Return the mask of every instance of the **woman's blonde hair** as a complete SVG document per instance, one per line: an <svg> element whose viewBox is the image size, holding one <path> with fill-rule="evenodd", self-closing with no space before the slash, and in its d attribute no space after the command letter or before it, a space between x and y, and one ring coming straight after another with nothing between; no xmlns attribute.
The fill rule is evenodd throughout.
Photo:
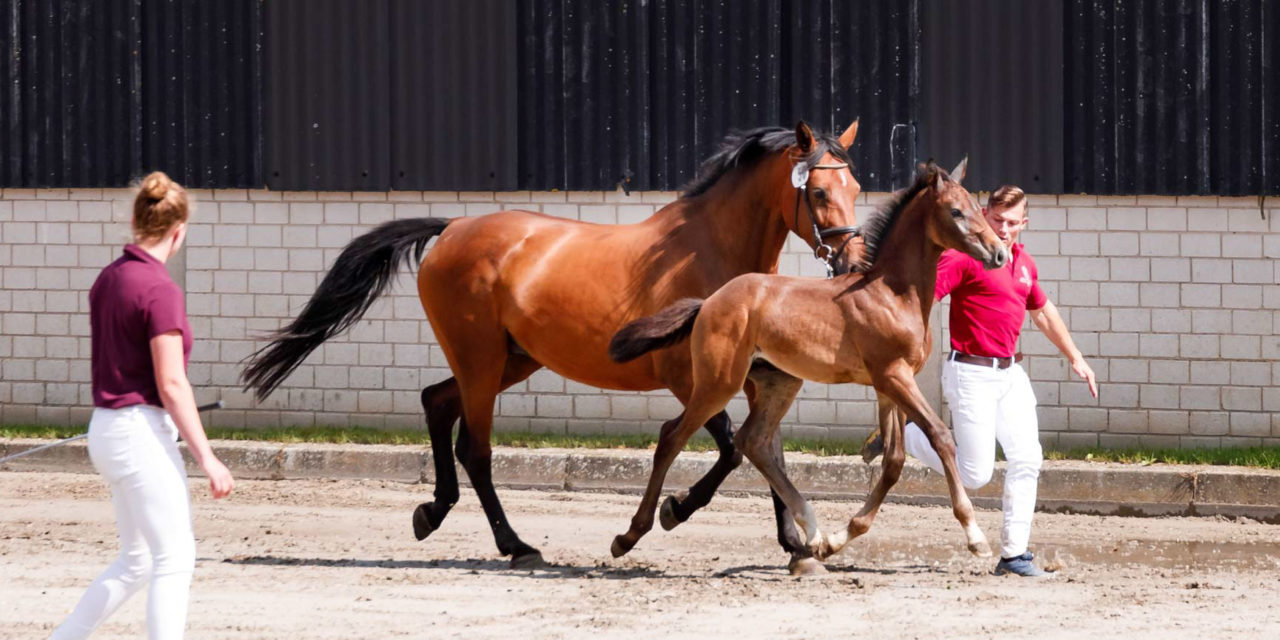
<svg viewBox="0 0 1280 640"><path fill-rule="evenodd" d="M149 240L162 237L177 224L186 222L189 216L189 205L186 190L179 184L171 180L164 172L155 171L143 178L138 187L138 192L134 202L132 228L138 240Z"/></svg>

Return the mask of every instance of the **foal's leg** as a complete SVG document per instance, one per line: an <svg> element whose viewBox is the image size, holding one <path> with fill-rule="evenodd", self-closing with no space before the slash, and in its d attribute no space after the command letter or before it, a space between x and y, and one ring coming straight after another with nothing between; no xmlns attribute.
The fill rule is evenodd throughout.
<svg viewBox="0 0 1280 640"><path fill-rule="evenodd" d="M881 507L889 489L898 481L905 461L905 453L902 434L905 423L905 418L901 411L883 394L878 394L879 415L878 428L884 440L884 455L882 461L882 473L876 485L868 496L862 508L850 521L845 531L832 533L818 553L818 557L823 559L840 550L851 540L867 532Z"/></svg>
<svg viewBox="0 0 1280 640"><path fill-rule="evenodd" d="M721 454L713 468L689 490L667 498L662 504L659 514L660 523L664 529L670 530L687 520L696 510L706 505L726 477L740 464L743 457L733 443L733 432L727 414L723 411L705 425L715 440ZM763 360L757 360L752 363L745 388L751 412L746 420L767 420L776 424L784 417L786 406L780 411L769 411L757 401L759 384L764 384L756 378L781 374L780 370ZM796 529L790 512L775 492L771 490L778 530L778 541L786 552L793 554L793 564L797 553L809 554ZM775 435L776 457L781 460L782 453L780 437ZM797 390L802 382L796 380Z"/></svg>
<svg viewBox="0 0 1280 640"><path fill-rule="evenodd" d="M711 395L695 393L683 414L663 425L654 455L653 468L642 499L628 531L624 534L616 536L611 546L611 552L614 557L619 557L630 551L642 536L652 529L654 515L668 470L693 433L711 417L722 410L737 390L738 385L730 385L726 388L720 387Z"/></svg>
<svg viewBox="0 0 1280 640"><path fill-rule="evenodd" d="M755 404L758 409L753 409L753 416L760 415L762 419L754 420L750 417L735 436L735 443L765 477L778 500L785 505L793 521L805 531L805 540L796 546L791 565L793 572L814 572L816 563L803 560L811 558L823 539L813 509L786 476L779 429L780 420L792 403L802 384L801 380L776 369L770 372L757 370L752 376L756 386Z"/></svg>
<svg viewBox="0 0 1280 640"><path fill-rule="evenodd" d="M459 488L451 442L453 427L461 415L462 406L456 378L452 377L423 389L421 396L431 444L435 474L434 501L420 504L415 510L412 518L415 537L419 540L423 540L441 526L442 522L459 498ZM526 379L542 366L530 357L520 355L510 355L503 373L502 390Z"/></svg>
<svg viewBox="0 0 1280 640"><path fill-rule="evenodd" d="M982 557L989 557L991 552L988 542L977 524L972 504L960 480L956 461L954 440L946 426L933 411L915 383L910 367L904 364L888 371L875 384L878 393L885 395L902 409L908 419L916 423L924 432L941 460L948 485L954 514L963 527L966 536L968 548L973 554ZM870 522L861 513L850 521L847 533L849 537L859 535ZM894 431L895 448L901 449L902 431L901 426ZM831 545L831 553L839 551L839 546ZM886 470L889 463L886 456Z"/></svg>

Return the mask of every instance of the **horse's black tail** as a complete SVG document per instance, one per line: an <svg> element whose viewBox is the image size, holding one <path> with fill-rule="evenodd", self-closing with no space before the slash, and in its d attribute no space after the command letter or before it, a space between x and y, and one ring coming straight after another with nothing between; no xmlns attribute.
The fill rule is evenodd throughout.
<svg viewBox="0 0 1280 640"><path fill-rule="evenodd" d="M685 298L651 316L638 319L626 325L615 334L611 340L609 348L610 355L613 360L620 363L627 362L652 351L679 343L689 337L704 301L697 298Z"/></svg>
<svg viewBox="0 0 1280 640"><path fill-rule="evenodd" d="M298 317L291 323L273 334L271 343L246 358L247 366L240 376L246 391L253 388L258 401L263 400L317 347L331 337L340 333L359 320L377 298L385 291L401 264L420 261L429 240L443 232L451 220L439 218L419 218L390 221L351 241L344 249Z"/></svg>

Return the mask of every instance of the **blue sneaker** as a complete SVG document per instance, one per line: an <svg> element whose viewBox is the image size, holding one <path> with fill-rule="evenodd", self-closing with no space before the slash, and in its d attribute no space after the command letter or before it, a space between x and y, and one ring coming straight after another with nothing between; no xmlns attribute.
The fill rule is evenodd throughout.
<svg viewBox="0 0 1280 640"><path fill-rule="evenodd" d="M1025 577L1050 578L1052 574L1041 569L1033 563L1033 554L1028 551L1020 555L1012 558L1001 558L995 567L994 574L1000 576L1011 574Z"/></svg>

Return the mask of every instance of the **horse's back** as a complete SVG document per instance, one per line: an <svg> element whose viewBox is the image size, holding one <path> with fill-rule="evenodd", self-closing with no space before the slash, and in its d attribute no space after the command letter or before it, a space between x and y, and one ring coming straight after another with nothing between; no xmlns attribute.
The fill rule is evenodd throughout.
<svg viewBox="0 0 1280 640"><path fill-rule="evenodd" d="M451 332L483 330L508 336L540 363L568 377L594 385L615 388L656 388L659 384L641 362L618 366L607 358L607 344L614 331L632 319L657 310L671 296L664 291L665 281L675 270L661 269L656 282L634 265L648 254L661 235L644 225L597 225L526 211L506 211L453 221L424 258L419 275L419 293L429 318L455 326ZM450 327L435 326L438 339L449 340Z"/></svg>

